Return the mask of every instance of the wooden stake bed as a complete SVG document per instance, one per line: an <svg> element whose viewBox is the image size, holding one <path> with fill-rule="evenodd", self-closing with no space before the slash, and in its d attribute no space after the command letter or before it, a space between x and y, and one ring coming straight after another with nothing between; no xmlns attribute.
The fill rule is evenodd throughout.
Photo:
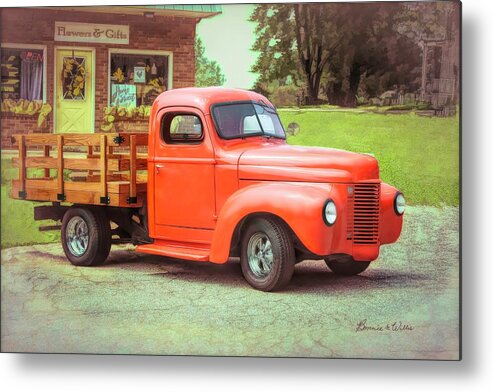
<svg viewBox="0 0 493 392"><path fill-rule="evenodd" d="M11 198L39 201L64 202L78 204L107 205L122 207L142 207L147 191L147 153L137 153L138 150L147 150L148 135L141 133L111 133L109 134L44 134L14 135L15 145L18 146L19 156L12 159L14 166L19 168L19 179L12 181Z"/></svg>

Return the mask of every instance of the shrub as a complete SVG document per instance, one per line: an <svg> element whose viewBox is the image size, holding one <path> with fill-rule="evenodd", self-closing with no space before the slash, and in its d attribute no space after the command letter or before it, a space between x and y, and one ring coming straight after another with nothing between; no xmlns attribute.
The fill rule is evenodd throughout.
<svg viewBox="0 0 493 392"><path fill-rule="evenodd" d="M357 106L368 105L369 103L369 99L364 96L356 96L356 104Z"/></svg>
<svg viewBox="0 0 493 392"><path fill-rule="evenodd" d="M286 132L289 136L290 135L294 136L298 134L300 130L300 128L299 124L295 122L290 122L286 130Z"/></svg>
<svg viewBox="0 0 493 392"><path fill-rule="evenodd" d="M298 86L290 85L288 86L281 86L273 90L272 94L269 94L269 98L274 105L278 107L287 106L298 106L298 95L300 94Z"/></svg>

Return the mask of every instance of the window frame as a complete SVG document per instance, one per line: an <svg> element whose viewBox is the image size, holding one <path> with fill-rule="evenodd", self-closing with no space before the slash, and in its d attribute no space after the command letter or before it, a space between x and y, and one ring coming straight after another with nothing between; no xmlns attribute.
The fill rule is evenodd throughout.
<svg viewBox="0 0 493 392"><path fill-rule="evenodd" d="M203 143L205 136L204 122L202 120L201 116L194 112L188 111L181 110L177 111L169 111L164 114L161 119L160 131L160 135L161 141L167 145L198 145ZM181 115L182 116L193 116L199 119L201 126L201 134L200 138L192 139L171 139L169 129L165 131L165 125L168 121L168 116L170 116L169 125L170 125L174 118Z"/></svg>
<svg viewBox="0 0 493 392"><path fill-rule="evenodd" d="M111 104L111 54L130 55L138 55L163 56L168 56L168 83L167 90L171 90L173 87L173 52L170 51L154 50L126 49L127 48L109 48L108 51L107 78L108 78L107 87L107 106L109 107Z"/></svg>
<svg viewBox="0 0 493 392"><path fill-rule="evenodd" d="M45 103L47 102L47 45L33 44L25 44L8 42L6 43L0 43L0 50L4 48L7 49L18 49L23 50L27 49L38 50L43 50L43 77L42 84L43 82L42 91L42 102Z"/></svg>
<svg viewBox="0 0 493 392"><path fill-rule="evenodd" d="M244 139L244 138L264 136L270 138L285 140L287 139L286 135L286 131L281 121L276 108L272 106L266 105L263 101L245 100L240 100L236 101L231 101L216 103L210 106L210 111L211 117L213 121L216 132L221 139L227 140ZM228 137L223 135L217 123L215 116L214 110L216 107L236 105L242 104L263 105L273 109L278 119L284 134L283 138L278 136L269 134L264 132L261 124L257 114L255 108L254 108L256 116L262 130L261 134L258 132L249 134L245 134L242 136L238 136Z"/></svg>

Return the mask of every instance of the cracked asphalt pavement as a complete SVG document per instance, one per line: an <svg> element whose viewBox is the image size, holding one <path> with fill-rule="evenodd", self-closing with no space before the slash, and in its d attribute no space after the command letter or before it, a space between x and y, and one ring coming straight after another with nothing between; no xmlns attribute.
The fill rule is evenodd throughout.
<svg viewBox="0 0 493 392"><path fill-rule="evenodd" d="M297 265L291 284L283 292L265 293L254 290L243 280L238 259L223 265L191 262L135 253L129 248L115 246L105 266L93 268L73 267L65 258L60 244L38 245L1 250L1 351L30 352L195 355L391 358L440 359L457 359L459 355L459 235L458 208L408 207L400 242L382 247L379 259L361 276L343 277L333 275L323 261L306 261Z"/></svg>

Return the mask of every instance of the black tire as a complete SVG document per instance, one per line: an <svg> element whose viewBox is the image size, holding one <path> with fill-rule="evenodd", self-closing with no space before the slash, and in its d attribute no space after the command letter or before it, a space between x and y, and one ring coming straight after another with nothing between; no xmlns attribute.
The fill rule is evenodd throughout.
<svg viewBox="0 0 493 392"><path fill-rule="evenodd" d="M90 208L72 207L65 213L62 221L61 238L63 248L66 256L73 265L80 266L94 266L103 264L109 254L111 247L111 231L110 222L105 212L99 208ZM74 240L70 242L70 238L74 238L71 234L75 230L81 229L81 234ZM85 229L87 229L87 235L85 235Z"/></svg>
<svg viewBox="0 0 493 392"><path fill-rule="evenodd" d="M271 218L258 218L251 222L242 234L240 260L242 272L247 282L256 289L263 291L274 291L279 290L288 284L294 272L295 258L295 253L293 244L288 231L283 223ZM254 271L249 262L248 253L249 243L256 240L258 238L268 238L270 245L270 253L267 249L265 255L266 260L270 260L270 268ZM260 262L264 267L267 266L266 262Z"/></svg>
<svg viewBox="0 0 493 392"><path fill-rule="evenodd" d="M356 275L366 270L370 264L370 262L360 261L355 261L350 255L344 255L346 256L328 257L324 259L327 265L335 274L349 276Z"/></svg>

